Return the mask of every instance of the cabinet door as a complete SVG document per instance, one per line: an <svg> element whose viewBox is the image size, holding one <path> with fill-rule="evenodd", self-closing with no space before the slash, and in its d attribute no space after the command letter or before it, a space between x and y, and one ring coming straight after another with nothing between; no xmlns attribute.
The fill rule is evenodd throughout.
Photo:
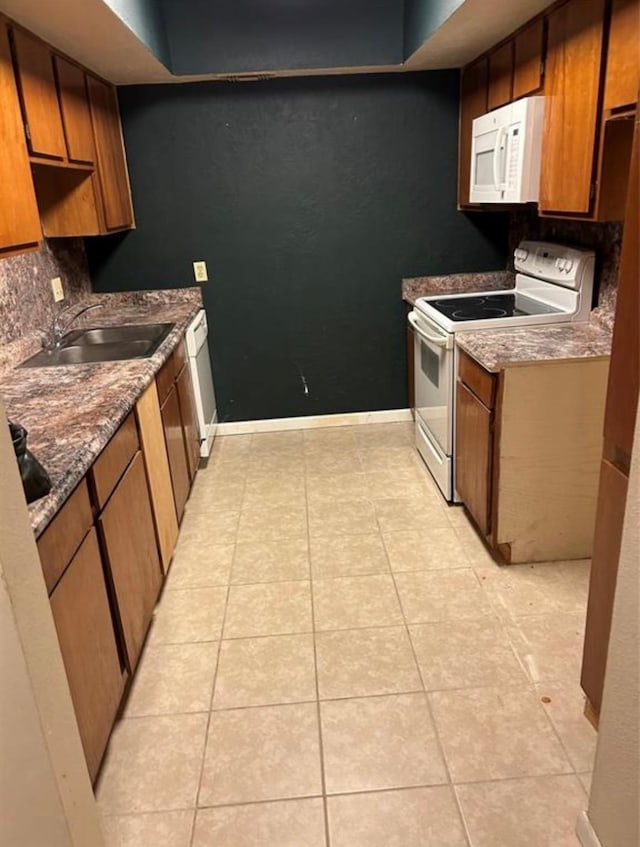
<svg viewBox="0 0 640 847"><path fill-rule="evenodd" d="M200 434L189 366L186 363L176 381L176 385L184 436L185 446L188 464L189 476L192 483L197 472L200 456Z"/></svg>
<svg viewBox="0 0 640 847"><path fill-rule="evenodd" d="M0 126L2 130L2 151L0 157L0 250L8 249L37 243L42 237L32 178L30 169L9 45L8 32L4 23L0 20Z"/></svg>
<svg viewBox="0 0 640 847"><path fill-rule="evenodd" d="M544 25L544 21L541 17L528 26L514 37L514 63L513 96L514 100L540 92L543 82Z"/></svg>
<svg viewBox="0 0 640 847"><path fill-rule="evenodd" d="M512 95L513 63L513 42L510 41L493 51L489 56L488 110L492 110L510 102Z"/></svg>
<svg viewBox="0 0 640 847"><path fill-rule="evenodd" d="M51 606L82 742L91 779L95 779L121 699L125 679L121 665L95 528L86 537L50 598Z"/></svg>
<svg viewBox="0 0 640 847"><path fill-rule="evenodd" d="M169 462L177 516L180 522L190 490L190 480L183 433L183 429L176 387L173 385L161 409L166 443Z"/></svg>
<svg viewBox="0 0 640 847"><path fill-rule="evenodd" d="M162 579L147 481L142 454L138 452L125 473L98 520L101 536L116 599L119 619L126 649L127 663L131 672L136 665L162 583Z"/></svg>
<svg viewBox="0 0 640 847"><path fill-rule="evenodd" d="M81 69L57 55L55 61L59 87L60 101L65 136L69 160L80 163L93 163L95 157L93 135L85 75Z"/></svg>
<svg viewBox="0 0 640 847"><path fill-rule="evenodd" d="M107 231L133 227L133 213L128 175L120 122L116 92L114 88L88 75L87 80L88 84L97 157L98 172L105 226Z"/></svg>
<svg viewBox="0 0 640 847"><path fill-rule="evenodd" d="M599 715L601 706L607 655L624 520L628 483L627 477L605 459L602 463L598 499L597 514L591 570L581 678L581 685L595 713Z"/></svg>
<svg viewBox="0 0 640 847"><path fill-rule="evenodd" d="M610 32L609 37L604 102L604 110L610 110L637 103L638 94L640 59L640 4L638 0L613 0Z"/></svg>
<svg viewBox="0 0 640 847"><path fill-rule="evenodd" d="M464 384L458 381L457 386L455 465L455 486L465 506L484 535L488 536L491 528L491 513L490 508L493 453L492 422L492 412L484 406Z"/></svg>
<svg viewBox="0 0 640 847"><path fill-rule="evenodd" d="M487 112L488 82L488 59L484 57L462 69L461 80L459 131L458 202L460 206L469 206L469 200L471 169L472 127L473 120Z"/></svg>
<svg viewBox="0 0 640 847"><path fill-rule="evenodd" d="M13 34L18 77L23 108L27 127L27 136L29 148L32 154L60 160L64 160L67 154L53 66L53 58L48 46L21 30L14 30Z"/></svg>
<svg viewBox="0 0 640 847"><path fill-rule="evenodd" d="M588 214L591 207L594 166L596 155L596 132L598 124L600 80L602 53L604 0L570 0L550 14L548 21L548 48L545 87L545 109L542 168L539 207L541 211L550 212Z"/></svg>

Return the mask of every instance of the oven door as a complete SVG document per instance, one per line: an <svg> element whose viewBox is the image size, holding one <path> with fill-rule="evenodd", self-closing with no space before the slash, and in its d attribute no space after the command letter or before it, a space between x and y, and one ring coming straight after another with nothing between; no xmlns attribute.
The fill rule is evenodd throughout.
<svg viewBox="0 0 640 847"><path fill-rule="evenodd" d="M416 445L447 499L451 499L451 460L453 444L453 412L454 356L453 335L442 330L424 316L414 311L409 314L409 321L414 329Z"/></svg>

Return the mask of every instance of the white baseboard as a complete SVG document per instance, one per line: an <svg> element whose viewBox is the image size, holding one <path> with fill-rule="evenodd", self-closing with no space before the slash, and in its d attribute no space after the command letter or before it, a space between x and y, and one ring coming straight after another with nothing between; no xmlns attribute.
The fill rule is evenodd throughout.
<svg viewBox="0 0 640 847"><path fill-rule="evenodd" d="M397 422L410 422L412 418L411 409L398 409L367 412L283 418L279 419L267 419L250 421L219 423L217 427L217 437L234 435L280 431L312 429L327 427L336 427Z"/></svg>
<svg viewBox="0 0 640 847"><path fill-rule="evenodd" d="M602 847L601 843L596 834L590 822L586 811L582 811L578 816L576 826L576 834L582 847Z"/></svg>

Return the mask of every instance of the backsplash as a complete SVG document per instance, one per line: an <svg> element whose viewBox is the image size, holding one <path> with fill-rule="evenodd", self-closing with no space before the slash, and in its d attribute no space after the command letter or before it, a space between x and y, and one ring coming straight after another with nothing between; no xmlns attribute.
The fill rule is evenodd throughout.
<svg viewBox="0 0 640 847"><path fill-rule="evenodd" d="M83 240L79 239L52 239L44 242L40 250L0 260L0 370L13 365L29 354L22 355L22 350L32 350L35 335L40 340L51 325L56 312L82 300L92 291ZM62 278L66 300L58 304L54 304L50 280L58 276Z"/></svg>
<svg viewBox="0 0 640 847"><path fill-rule="evenodd" d="M595 250L596 260L597 307L593 311L591 321L609 329L613 327L623 225L617 222L596 223L538 217L534 209L524 208L511 213L510 220L509 247L511 257L516 246L523 238L563 243Z"/></svg>

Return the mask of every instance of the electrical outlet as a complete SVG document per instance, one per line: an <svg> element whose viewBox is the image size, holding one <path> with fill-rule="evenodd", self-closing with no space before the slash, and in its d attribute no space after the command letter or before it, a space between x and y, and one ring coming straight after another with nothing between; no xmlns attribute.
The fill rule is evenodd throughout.
<svg viewBox="0 0 640 847"><path fill-rule="evenodd" d="M54 302L62 302L65 298L62 281L60 277L55 278L51 279L51 285L53 294Z"/></svg>
<svg viewBox="0 0 640 847"><path fill-rule="evenodd" d="M204 261L194 261L193 265L195 280L202 283L208 281L208 276L206 262Z"/></svg>

